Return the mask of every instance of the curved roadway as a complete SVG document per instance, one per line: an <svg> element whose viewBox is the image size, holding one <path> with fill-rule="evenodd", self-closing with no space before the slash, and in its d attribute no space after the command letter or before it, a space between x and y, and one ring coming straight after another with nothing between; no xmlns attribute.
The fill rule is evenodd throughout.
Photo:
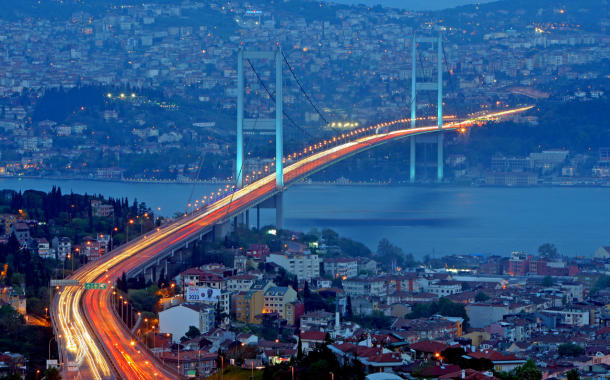
<svg viewBox="0 0 610 380"><path fill-rule="evenodd" d="M136 269L184 239L192 239L203 230L233 217L278 192L275 187L275 172L173 223L155 230L116 249L97 260L79 269L71 278L80 280L81 287L64 287L54 296L53 320L57 334L61 334L60 344L62 360L72 365L79 372L63 372L69 379L79 373L83 379L172 379L183 378L172 368L163 365L154 354L134 338L112 306L112 286L123 273ZM290 157L284 170L285 183L289 185L333 163L357 153L394 140L437 131L437 126L399 130L387 133L364 136L349 142L327 142L323 144L326 149L295 162ZM108 290L84 290L82 284L86 282L107 282ZM491 114L483 117L490 120L509 114L522 112L532 107L526 107ZM443 130L453 130L471 125L475 121L471 119L463 122L447 124ZM362 135L370 133L380 126L387 126L406 121L401 120L360 130Z"/></svg>

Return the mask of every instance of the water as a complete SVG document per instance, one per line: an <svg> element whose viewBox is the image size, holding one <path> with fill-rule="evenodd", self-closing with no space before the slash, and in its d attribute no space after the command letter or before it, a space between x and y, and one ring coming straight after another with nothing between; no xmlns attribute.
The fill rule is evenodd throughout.
<svg viewBox="0 0 610 380"><path fill-rule="evenodd" d="M472 4L487 3L497 0L480 0L476 1L472 0L428 0L424 1L418 0L332 0L333 3L352 5L363 4L369 6L381 5L381 6L408 10L410 11L439 10Z"/></svg>
<svg viewBox="0 0 610 380"><path fill-rule="evenodd" d="M307 232L312 227L329 227L346 237L363 242L373 250L383 237L420 258L433 252L437 258L448 254L496 254L505 255L512 251L536 252L538 246L546 242L554 243L562 255L592 255L594 250L609 243L610 215L609 188L548 188L424 187L330 186L315 186L301 185L291 187L284 196L285 228ZM0 188L19 190L35 189L49 192L53 185L61 186L62 193L100 193L107 197L129 197L130 203L136 197L154 210L161 208L161 214L168 215L184 210L192 189L192 185L178 184L154 184L60 180L4 178L0 182ZM195 195L200 198L225 185L197 185ZM261 224L273 224L275 219L273 210L262 210ZM256 220L254 211L250 219L251 224Z"/></svg>

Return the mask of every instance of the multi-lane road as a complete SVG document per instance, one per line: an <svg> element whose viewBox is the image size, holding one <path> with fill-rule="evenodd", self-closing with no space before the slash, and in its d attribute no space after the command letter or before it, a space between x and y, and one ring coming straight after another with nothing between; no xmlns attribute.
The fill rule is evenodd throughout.
<svg viewBox="0 0 610 380"><path fill-rule="evenodd" d="M77 279L82 284L89 282L108 283L108 290L84 290L83 286L58 288L53 301L52 316L59 342L65 377L71 379L78 375L85 379L173 379L180 378L175 369L166 366L150 351L137 341L112 307L113 291L111 287L124 272L135 271L164 252L192 239L216 224L227 220L279 192L275 187L275 172L208 205L172 223L155 230L120 247L75 272L71 279ZM354 133L318 144L311 149L287 158L284 175L287 186L333 163L357 153L397 139L438 131L437 126L398 130L379 134L373 133L380 126L388 126L405 122L403 120L358 130ZM522 112L532 107L525 107L494 113L477 118L477 123L484 119L494 120L500 117ZM443 129L452 130L470 127L474 120L447 124Z"/></svg>

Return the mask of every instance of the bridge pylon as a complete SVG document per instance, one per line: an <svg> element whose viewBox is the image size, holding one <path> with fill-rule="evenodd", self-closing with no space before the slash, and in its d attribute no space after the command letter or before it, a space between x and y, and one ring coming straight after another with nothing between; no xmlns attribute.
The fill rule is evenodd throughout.
<svg viewBox="0 0 610 380"><path fill-rule="evenodd" d="M283 88L282 65L282 51L280 46L274 51L246 51L240 48L238 52L237 73L238 78L237 119L236 179L236 187L241 188L244 184L244 130L254 132L255 130L262 131L270 131L275 130L276 140L276 153L275 160L276 182L276 190L281 192L284 190L283 161ZM275 119L260 119L244 118L244 59L275 59L276 75L275 115ZM282 195L280 193L276 195L277 200L276 205L276 228L280 229L283 228L283 218Z"/></svg>
<svg viewBox="0 0 610 380"><path fill-rule="evenodd" d="M442 42L442 33L437 37L420 37L412 36L412 60L411 64L412 68L411 87L411 129L416 127L417 91L437 91L438 95L438 129L436 142L438 145L438 165L437 178L438 182L442 182L443 178L443 166L444 162L443 153L443 111L442 88L442 59L443 55ZM437 83L426 82L420 83L417 82L418 73L417 66L417 42L426 42L437 43L438 51L438 72ZM410 182L414 184L416 177L416 144L418 140L417 136L413 136L410 142L411 147L410 154ZM422 66L421 71L422 76L424 76L424 69ZM430 142L421 138L421 142Z"/></svg>

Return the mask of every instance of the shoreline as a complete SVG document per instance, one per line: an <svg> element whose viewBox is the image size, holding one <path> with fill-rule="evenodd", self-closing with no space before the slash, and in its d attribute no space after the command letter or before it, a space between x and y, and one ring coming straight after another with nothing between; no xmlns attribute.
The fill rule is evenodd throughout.
<svg viewBox="0 0 610 380"><path fill-rule="evenodd" d="M391 187L457 187L461 188L468 187L497 188L547 188L551 187L562 188L610 188L609 182L586 184L548 183L542 183L535 185L526 186L492 185L458 182L444 182L440 184L432 181L411 183L406 181L402 182L353 182L321 181L300 181L293 184L300 186L329 186L348 187L368 186ZM101 179L83 178L51 177L27 176L6 176L0 176L0 181L3 179L10 179L47 180L70 181L88 181L102 183L129 183L152 184L208 185L223 184L233 185L236 181L224 180L207 180L189 181L146 179L99 180Z"/></svg>

